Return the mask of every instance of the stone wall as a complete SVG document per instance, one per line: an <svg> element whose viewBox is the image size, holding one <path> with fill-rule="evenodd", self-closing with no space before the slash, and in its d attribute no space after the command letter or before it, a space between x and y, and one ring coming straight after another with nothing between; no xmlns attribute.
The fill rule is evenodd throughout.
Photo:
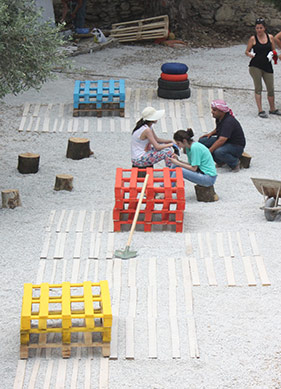
<svg viewBox="0 0 281 389"><path fill-rule="evenodd" d="M170 19L170 29L183 38L187 36L190 26L195 24L214 29L219 28L246 29L253 28L255 19L261 16L265 18L269 29L273 29L276 31L281 31L281 12L277 12L273 5L260 0L172 0L87 0L87 12L86 21L88 26L94 26L102 28L109 29L113 23L139 19L147 17L168 14ZM55 11L57 21L61 12L61 5L60 0L53 0Z"/></svg>

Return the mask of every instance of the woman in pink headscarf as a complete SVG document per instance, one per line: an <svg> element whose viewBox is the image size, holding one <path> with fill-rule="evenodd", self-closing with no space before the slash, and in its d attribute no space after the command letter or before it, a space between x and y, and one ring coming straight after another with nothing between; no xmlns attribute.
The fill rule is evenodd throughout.
<svg viewBox="0 0 281 389"><path fill-rule="evenodd" d="M224 100L213 100L211 103L211 109L212 115L216 120L216 128L208 134L202 136L198 141L208 147L213 156L217 167L221 167L225 164L229 166L234 173L240 170L240 163L239 159L243 152L246 142L243 130L239 122L235 119L232 111Z"/></svg>

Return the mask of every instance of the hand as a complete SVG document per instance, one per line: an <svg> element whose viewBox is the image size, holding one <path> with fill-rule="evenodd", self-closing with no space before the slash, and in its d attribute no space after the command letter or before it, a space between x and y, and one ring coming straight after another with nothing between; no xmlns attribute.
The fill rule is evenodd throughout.
<svg viewBox="0 0 281 389"><path fill-rule="evenodd" d="M210 138L209 137L208 134L205 134L201 136L200 135L199 139L206 137Z"/></svg>
<svg viewBox="0 0 281 389"><path fill-rule="evenodd" d="M168 159L175 165L179 164L178 163L178 159L176 158L171 157L171 158Z"/></svg>

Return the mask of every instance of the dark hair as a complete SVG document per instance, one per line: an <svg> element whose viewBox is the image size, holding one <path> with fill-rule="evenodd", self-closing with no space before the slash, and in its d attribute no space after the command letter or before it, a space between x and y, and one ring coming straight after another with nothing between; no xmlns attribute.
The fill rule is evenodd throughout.
<svg viewBox="0 0 281 389"><path fill-rule="evenodd" d="M137 130L144 125L148 125L150 128L151 123L153 123L153 121L150 121L144 120L142 117L136 124L135 128L133 129L132 134Z"/></svg>
<svg viewBox="0 0 281 389"><path fill-rule="evenodd" d="M258 24L263 24L261 25L265 26L265 19L261 17L259 18L257 18L255 22L255 26Z"/></svg>
<svg viewBox="0 0 281 389"><path fill-rule="evenodd" d="M190 128L186 129L188 130L178 130L176 133L175 132L173 137L175 141L178 141L183 142L184 138L188 143L193 142L193 139L192 139L194 135L193 130Z"/></svg>

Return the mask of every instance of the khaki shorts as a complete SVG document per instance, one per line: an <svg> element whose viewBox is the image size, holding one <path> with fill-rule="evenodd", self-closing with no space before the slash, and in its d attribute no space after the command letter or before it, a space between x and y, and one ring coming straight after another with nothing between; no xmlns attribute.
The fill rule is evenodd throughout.
<svg viewBox="0 0 281 389"><path fill-rule="evenodd" d="M273 73L269 73L262 70L258 68L251 66L249 68L249 72L254 81L255 93L259 95L261 95L262 89L262 79L263 79L266 86L268 96L274 96L274 82Z"/></svg>

